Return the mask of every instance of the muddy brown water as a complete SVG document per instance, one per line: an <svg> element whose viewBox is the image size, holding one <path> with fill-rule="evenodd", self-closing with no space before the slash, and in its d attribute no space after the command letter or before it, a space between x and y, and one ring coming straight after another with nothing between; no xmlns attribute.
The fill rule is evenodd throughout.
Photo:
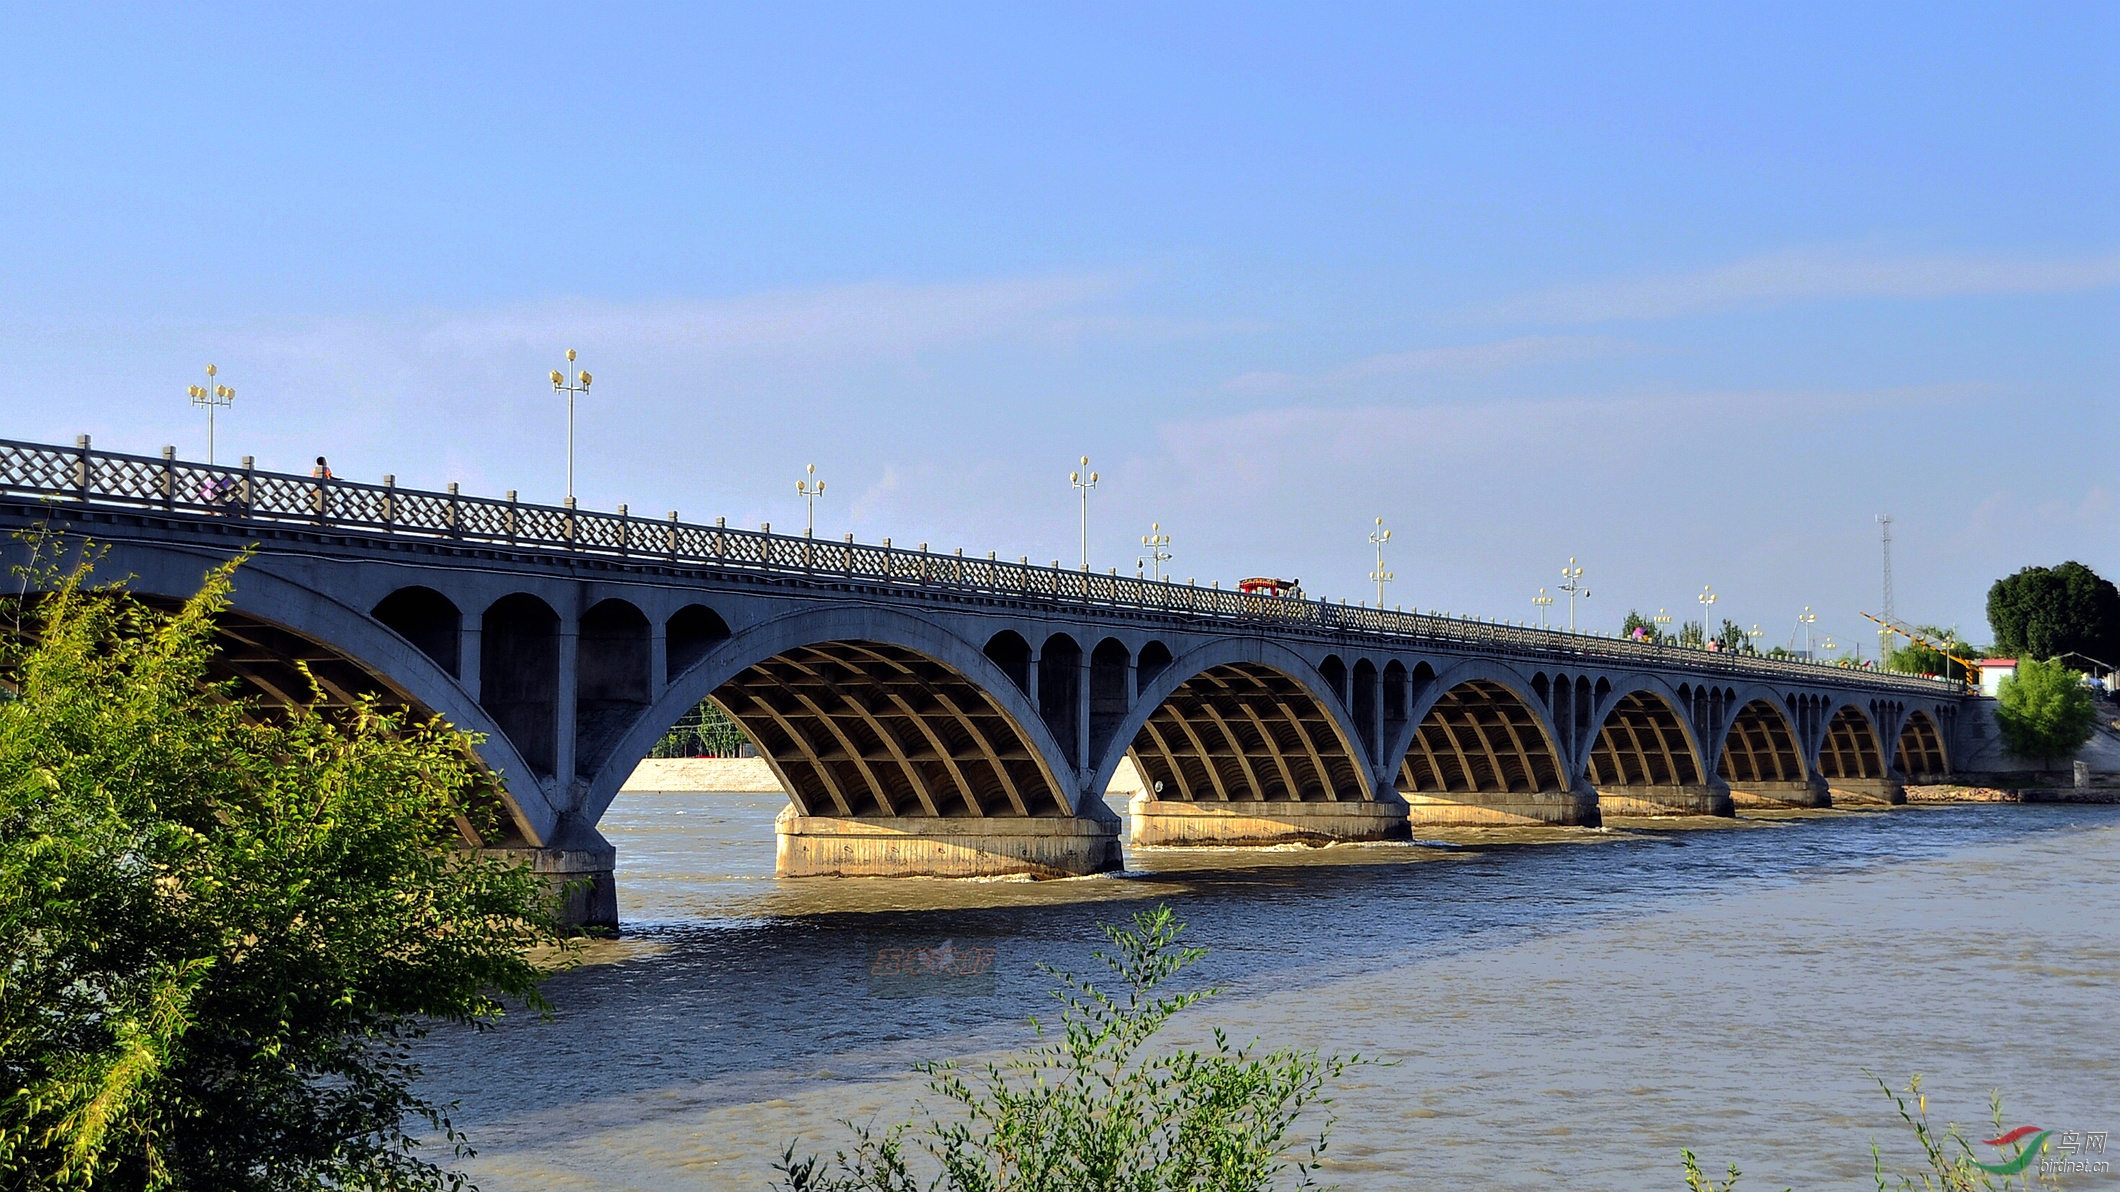
<svg viewBox="0 0 2120 1192"><path fill-rule="evenodd" d="M1716 822L1638 821L1613 830L1458 831L1422 843L1253 850L1142 850L1124 874L1062 881L774 880L771 824L779 795L628 794L603 822L618 850L623 940L592 945L582 966L551 981L552 1021L517 1015L485 1034L446 1029L422 1044L429 1093L459 1102L455 1118L481 1152L465 1165L489 1192L555 1189L761 1189L789 1137L823 1149L846 1137L837 1120L902 1117L921 1090L910 1063L996 1053L1026 1041L1026 1015L1051 1011L1039 961L1083 971L1098 924L1167 901L1210 953L1197 975L1229 991L1180 1020L1173 1041L1198 1041L1209 1029L1391 1060L1355 1071L1341 1087L1326 1179L1346 1189L1678 1189L1678 1148L1689 1145L1715 1168L1737 1160L1750 1188L1871 1188L1869 1141L1911 1161L1911 1148L1865 1068L1894 1080L1925 1072L1937 1120L1984 1120L1987 1089L2004 1089L2012 1123L2081 1131L2120 1128L2120 807L1930 806ZM917 998L870 983L878 950L947 944L992 952L994 977Z"/></svg>

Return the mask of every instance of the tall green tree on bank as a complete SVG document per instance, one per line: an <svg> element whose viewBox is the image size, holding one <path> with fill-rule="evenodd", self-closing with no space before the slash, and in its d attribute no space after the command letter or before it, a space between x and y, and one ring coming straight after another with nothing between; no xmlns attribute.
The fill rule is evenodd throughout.
<svg viewBox="0 0 2120 1192"><path fill-rule="evenodd" d="M0 648L9 698L0 701L0 1188L218 1189L439 1188L463 1183L423 1158L413 1124L467 1154L443 1109L418 1096L406 1044L430 1020L490 1023L508 995L542 1007L530 948L557 940L550 894L533 873L459 847L493 813L462 734L375 707L262 706L212 678L216 616L229 595L233 565L210 573L202 590L173 614L155 611L115 590L88 588L79 569L42 597L0 611L15 632Z"/></svg>
<svg viewBox="0 0 2120 1192"><path fill-rule="evenodd" d="M2120 589L2079 562L2069 561L2055 567L2028 567L1993 584L1988 595L1987 616L1994 635L1994 648L2000 655L2050 659L2077 652L2104 662L2120 664Z"/></svg>
<svg viewBox="0 0 2120 1192"><path fill-rule="evenodd" d="M2097 714L2091 692L2081 684L2082 674L2057 663L2022 660L2013 676L2001 684L1996 718L2006 750L2017 757L2048 763L2069 756L2092 737Z"/></svg>

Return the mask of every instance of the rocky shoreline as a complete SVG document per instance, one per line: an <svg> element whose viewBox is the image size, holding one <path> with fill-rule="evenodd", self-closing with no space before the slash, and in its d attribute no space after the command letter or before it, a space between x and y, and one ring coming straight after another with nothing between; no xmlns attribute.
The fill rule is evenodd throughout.
<svg viewBox="0 0 2120 1192"><path fill-rule="evenodd" d="M2042 787L2008 788L1948 785L1910 786L1904 788L1909 804L2026 803L2120 804L2120 787Z"/></svg>

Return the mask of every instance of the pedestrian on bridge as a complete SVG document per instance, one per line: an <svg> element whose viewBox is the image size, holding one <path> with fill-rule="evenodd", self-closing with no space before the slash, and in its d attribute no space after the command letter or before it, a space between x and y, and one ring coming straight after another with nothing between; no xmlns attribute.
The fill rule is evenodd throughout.
<svg viewBox="0 0 2120 1192"><path fill-rule="evenodd" d="M316 459L311 477L328 480L334 478L325 457L320 455Z"/></svg>

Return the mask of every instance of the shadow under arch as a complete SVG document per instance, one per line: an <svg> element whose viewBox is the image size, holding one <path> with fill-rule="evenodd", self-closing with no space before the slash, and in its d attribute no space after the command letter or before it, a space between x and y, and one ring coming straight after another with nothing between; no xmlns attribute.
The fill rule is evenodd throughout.
<svg viewBox="0 0 2120 1192"><path fill-rule="evenodd" d="M1724 733L1716 773L1730 788L1734 807L1830 807L1830 796L1806 766L1799 729L1782 703L1769 691L1739 690L1739 703Z"/></svg>
<svg viewBox="0 0 2120 1192"><path fill-rule="evenodd" d="M228 606L220 618L223 665L269 699L305 699L308 691L293 664L307 663L333 702L346 702L359 693L372 692L421 716L438 715L449 725L484 738L475 748L479 760L494 774L501 805L519 838L487 843L545 847L560 830L561 811L500 727L438 662L411 641L365 612L274 572L271 556L259 556L238 567L233 575ZM229 556L199 549L125 541L114 544L110 564L131 576L124 589L148 604L171 608L196 593L207 571L226 562Z"/></svg>
<svg viewBox="0 0 2120 1192"><path fill-rule="evenodd" d="M920 617L872 609L804 609L752 625L716 643L695 665L678 676L618 741L587 786L581 812L591 823L601 817L639 760L677 719L709 698L741 724L803 815L974 818L1075 816L1075 773L1022 690L981 648ZM1085 800L1085 816L1108 819L1100 800Z"/></svg>
<svg viewBox="0 0 2120 1192"><path fill-rule="evenodd" d="M1950 771L1946 741L1932 717L1925 709L1915 708L1908 713L1899 735L1895 751L1894 770L1906 781L1933 783L1945 781Z"/></svg>
<svg viewBox="0 0 2120 1192"><path fill-rule="evenodd" d="M1905 802L1903 786L1889 773L1876 726L1868 712L1859 704L1845 699L1834 702L1819 741L1815 772L1824 780L1835 801L1896 804Z"/></svg>
<svg viewBox="0 0 2120 1192"><path fill-rule="evenodd" d="M1436 674L1409 709L1408 724L1390 745L1396 771L1395 787L1413 823L1434 825L1563 824L1596 825L1599 813L1595 793L1577 789L1543 702L1533 695L1534 684L1505 666L1483 660L1470 660Z"/></svg>
<svg viewBox="0 0 2120 1192"><path fill-rule="evenodd" d="M1734 811L1728 794L1709 781L1695 724L1703 718L1712 724L1722 699L1720 692L1694 691L1689 685L1674 692L1662 684L1635 675L1616 682L1584 759L1584 780L1597 791L1601 812L1607 815L1731 815ZM1689 703L1697 709L1691 719L1680 710Z"/></svg>
<svg viewBox="0 0 2120 1192"><path fill-rule="evenodd" d="M1344 705L1331 692L1325 676L1292 650L1259 639L1226 639L1200 646L1169 661L1146 683L1126 717L1116 725L1087 789L1102 791L1124 757L1133 756L1150 798L1170 802L1373 803L1374 785Z"/></svg>

